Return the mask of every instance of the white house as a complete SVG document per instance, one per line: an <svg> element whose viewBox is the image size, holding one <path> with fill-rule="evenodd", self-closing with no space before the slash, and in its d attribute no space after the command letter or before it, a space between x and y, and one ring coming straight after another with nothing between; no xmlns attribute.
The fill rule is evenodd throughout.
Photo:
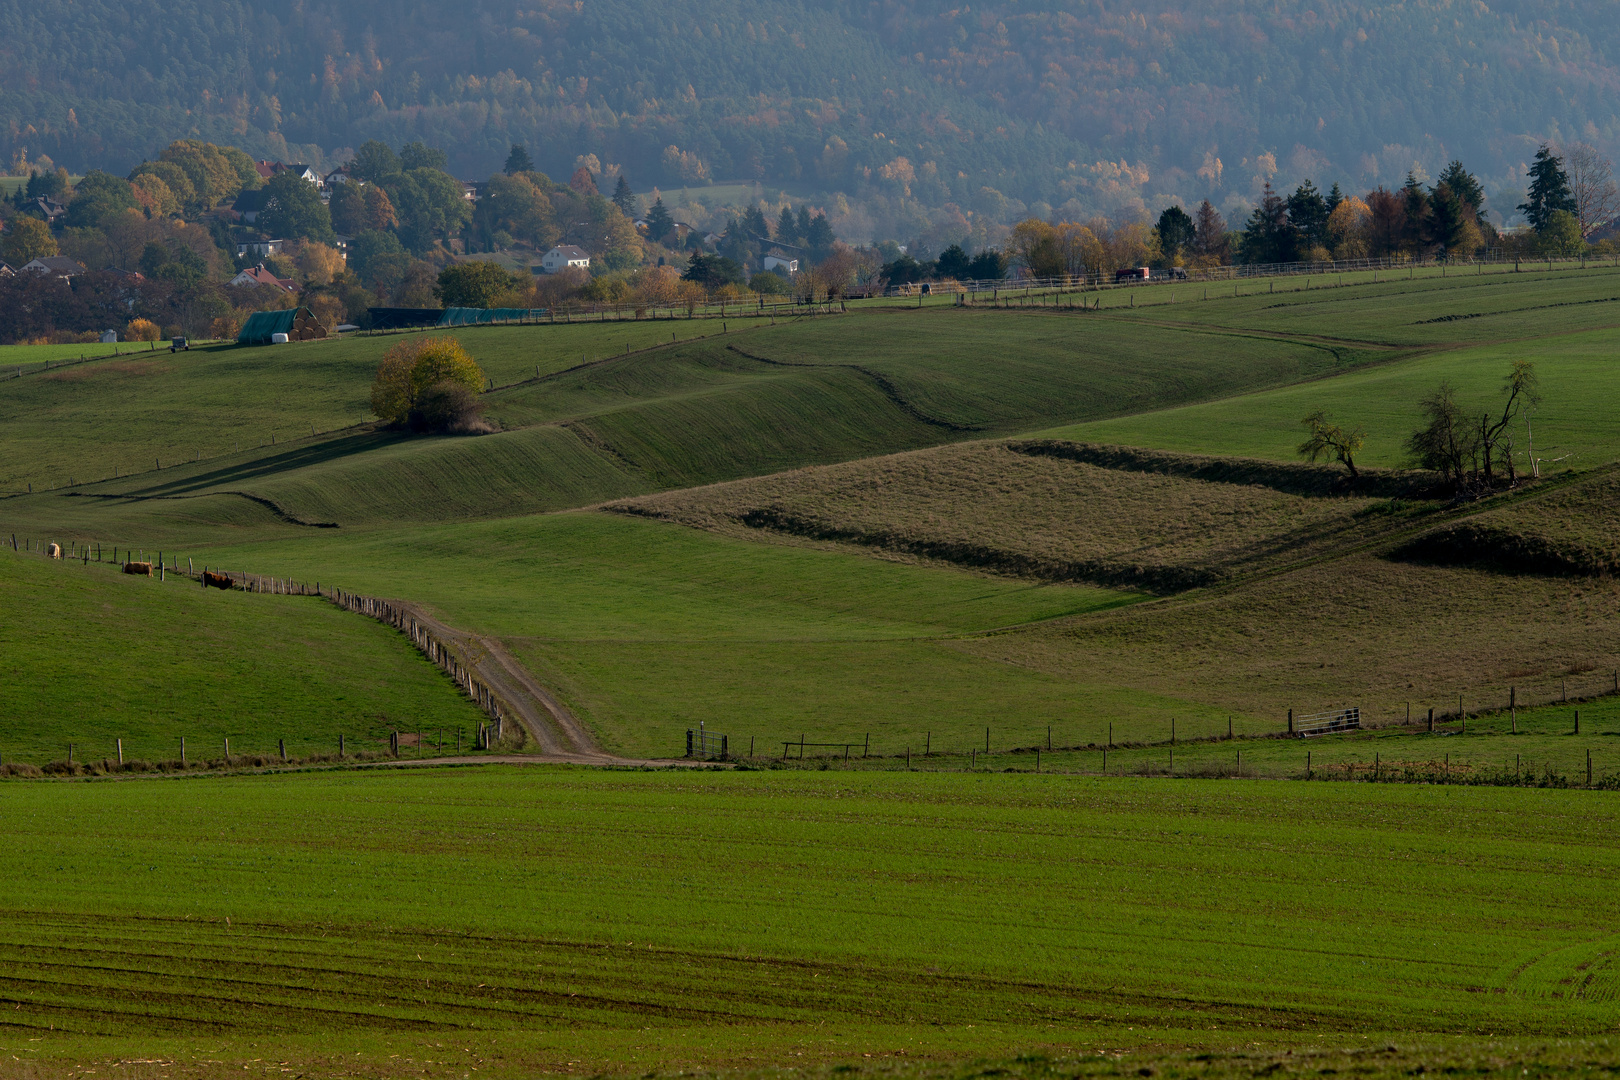
<svg viewBox="0 0 1620 1080"><path fill-rule="evenodd" d="M237 244L237 258L242 259L250 257L262 258L279 254L284 246L285 241L281 239L246 240Z"/></svg>
<svg viewBox="0 0 1620 1080"><path fill-rule="evenodd" d="M586 252L574 245L559 245L547 252L542 260L542 267L547 274L554 273L568 267L576 267L589 270L590 257Z"/></svg>
<svg viewBox="0 0 1620 1080"><path fill-rule="evenodd" d="M781 273L791 276L797 273L799 268L799 261L777 252L773 252L765 256L762 263L764 271L771 271L779 269Z"/></svg>

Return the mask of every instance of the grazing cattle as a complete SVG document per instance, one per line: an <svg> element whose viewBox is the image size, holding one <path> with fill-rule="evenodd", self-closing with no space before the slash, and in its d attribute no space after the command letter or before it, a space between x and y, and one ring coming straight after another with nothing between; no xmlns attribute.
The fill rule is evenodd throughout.
<svg viewBox="0 0 1620 1080"><path fill-rule="evenodd" d="M230 589L234 587L234 582L227 574L210 571L205 571L202 576L202 584L204 588L213 587L223 589Z"/></svg>
<svg viewBox="0 0 1620 1080"><path fill-rule="evenodd" d="M151 562L137 562L132 561L124 563L123 572L127 574L144 576L153 577L153 566Z"/></svg>
<svg viewBox="0 0 1620 1080"><path fill-rule="evenodd" d="M47 544L46 554L49 559L61 559L63 555L61 546L54 542Z"/></svg>

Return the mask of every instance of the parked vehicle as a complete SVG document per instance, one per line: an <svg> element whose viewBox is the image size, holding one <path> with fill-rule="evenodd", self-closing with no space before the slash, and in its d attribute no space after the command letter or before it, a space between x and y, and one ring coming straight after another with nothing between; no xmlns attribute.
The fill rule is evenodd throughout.
<svg viewBox="0 0 1620 1080"><path fill-rule="evenodd" d="M189 351L189 344L187 338L183 336L178 336L171 339L170 352L174 353L178 351Z"/></svg>
<svg viewBox="0 0 1620 1080"><path fill-rule="evenodd" d="M1150 280L1151 270L1147 267L1137 267L1135 268L1124 268L1116 271L1116 283L1136 280L1145 281Z"/></svg>

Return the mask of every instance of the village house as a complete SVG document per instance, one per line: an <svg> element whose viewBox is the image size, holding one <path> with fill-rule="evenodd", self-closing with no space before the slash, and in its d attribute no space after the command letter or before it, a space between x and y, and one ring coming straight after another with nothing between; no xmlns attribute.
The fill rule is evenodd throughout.
<svg viewBox="0 0 1620 1080"><path fill-rule="evenodd" d="M233 286L272 286L288 292L297 292L296 281L279 278L261 263L254 267L242 271L227 283Z"/></svg>
<svg viewBox="0 0 1620 1080"><path fill-rule="evenodd" d="M590 265L590 255L575 245L560 245L553 248L544 255L541 265L547 274L556 273L568 267L576 267L588 270Z"/></svg>
<svg viewBox="0 0 1620 1080"><path fill-rule="evenodd" d="M237 243L237 259L256 258L263 258L280 254L286 242L281 239L265 239L263 240L248 240Z"/></svg>
<svg viewBox="0 0 1620 1080"><path fill-rule="evenodd" d="M67 279L85 272L85 268L75 260L64 256L50 256L34 259L20 269L63 279Z"/></svg>
<svg viewBox="0 0 1620 1080"><path fill-rule="evenodd" d="M779 252L774 251L765 255L762 262L763 270L768 271L774 271L778 270L783 274L791 277L797 273L799 268L799 260Z"/></svg>

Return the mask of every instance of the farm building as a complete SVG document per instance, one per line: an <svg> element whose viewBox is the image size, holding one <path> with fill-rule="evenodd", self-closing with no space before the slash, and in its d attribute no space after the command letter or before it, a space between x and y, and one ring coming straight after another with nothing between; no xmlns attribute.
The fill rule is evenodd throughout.
<svg viewBox="0 0 1620 1080"><path fill-rule="evenodd" d="M241 344L272 344L277 335L286 335L287 341L300 341L324 339L328 336L327 330L307 307L300 307L279 311L256 312L246 320L236 340Z"/></svg>
<svg viewBox="0 0 1620 1080"><path fill-rule="evenodd" d="M24 265L21 269L60 278L66 279L85 272L85 268L75 260L64 256L47 256L35 259Z"/></svg>
<svg viewBox="0 0 1620 1080"><path fill-rule="evenodd" d="M241 271L227 284L234 286L253 286L268 285L290 292L297 291L296 281L280 278L266 268L262 262L255 267Z"/></svg>

